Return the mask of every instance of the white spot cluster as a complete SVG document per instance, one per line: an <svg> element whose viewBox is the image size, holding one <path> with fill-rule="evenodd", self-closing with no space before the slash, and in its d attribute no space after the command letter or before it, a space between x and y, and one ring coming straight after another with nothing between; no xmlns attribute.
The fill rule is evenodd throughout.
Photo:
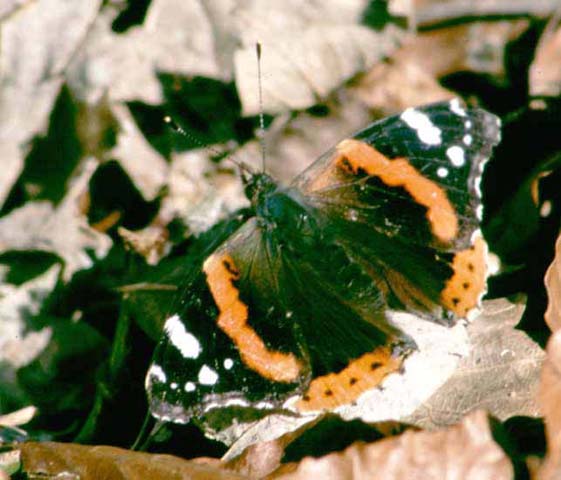
<svg viewBox="0 0 561 480"><path fill-rule="evenodd" d="M417 135L422 142L429 145L439 145L442 143L441 130L433 124L428 115L420 111L413 108L408 108L402 113L400 117L406 124L417 132Z"/></svg>
<svg viewBox="0 0 561 480"><path fill-rule="evenodd" d="M191 334L187 331L179 316L176 314L167 319L164 326L164 330L171 344L176 347L184 358L188 358L197 359L201 352L201 347L199 341Z"/></svg>
<svg viewBox="0 0 561 480"><path fill-rule="evenodd" d="M452 164L456 167L462 167L465 163L465 152L463 148L459 146L455 145L450 147L446 150L446 154L450 160Z"/></svg>
<svg viewBox="0 0 561 480"><path fill-rule="evenodd" d="M216 384L219 378L219 374L207 365L203 365L198 374L198 382L202 385L206 385L211 386Z"/></svg>

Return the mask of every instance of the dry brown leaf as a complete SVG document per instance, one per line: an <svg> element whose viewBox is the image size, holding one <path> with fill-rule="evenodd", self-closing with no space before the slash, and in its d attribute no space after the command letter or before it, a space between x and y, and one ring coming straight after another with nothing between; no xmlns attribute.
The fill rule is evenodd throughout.
<svg viewBox="0 0 561 480"><path fill-rule="evenodd" d="M408 479L439 480L493 480L512 479L514 472L509 459L493 439L486 414L480 410L468 416L459 424L444 430L432 432L406 432L400 436L369 444L355 444L340 453L333 453L318 459L306 458L296 466L292 465L283 468L268 478L287 480L309 479L311 478L335 480L340 479L361 478L391 480ZM293 470L286 474L286 469Z"/></svg>
<svg viewBox="0 0 561 480"><path fill-rule="evenodd" d="M528 15L544 17L555 11L559 6L558 0L389 0L389 10L395 15L408 16L414 25L427 26L468 17L501 16Z"/></svg>
<svg viewBox="0 0 561 480"><path fill-rule="evenodd" d="M151 454L136 452L109 446L90 446L50 442L36 443L31 442L20 445L22 453L21 459L24 472L28 475L60 475L64 473L70 476L64 478L78 478L82 480L134 480L139 479L164 480L214 480L228 480L241 479L245 477L218 467L198 462L185 460L171 455Z"/></svg>
<svg viewBox="0 0 561 480"><path fill-rule="evenodd" d="M425 403L412 415L402 420L426 428L433 428L457 422L466 414L475 409L484 409L503 421L515 415L523 415L535 417L540 415L537 399L540 370L544 355L542 349L522 331L515 329L524 310L523 306L513 304L503 299L484 302L484 311L468 328L472 345L470 354L461 360L453 376Z"/></svg>
<svg viewBox="0 0 561 480"><path fill-rule="evenodd" d="M545 315L545 320L551 330L555 332L561 328L561 236L559 236L556 243L555 256L545 275L545 285L548 298L548 306Z"/></svg>
<svg viewBox="0 0 561 480"><path fill-rule="evenodd" d="M404 61L397 58L390 62L377 65L354 86L350 91L371 108L386 115L394 114L409 107L454 98L454 93L441 87L436 78L414 62Z"/></svg>
<svg viewBox="0 0 561 480"><path fill-rule="evenodd" d="M282 439L279 439L252 445L245 450L242 455L225 464L227 469L254 478L261 478L269 474L275 470L280 466L281 462L287 442L283 442Z"/></svg>
<svg viewBox="0 0 561 480"><path fill-rule="evenodd" d="M68 2L62 2L58 0L29 1L23 7L1 20L0 31L0 155L2 161L2 175L0 175L0 204L4 201L21 169L29 140L35 135L45 130L51 110L64 79L63 75L68 63L79 48L101 4L101 0L79 0ZM10 2L17 5L23 2Z"/></svg>
<svg viewBox="0 0 561 480"><path fill-rule="evenodd" d="M490 24L481 22L440 29L409 37L392 57L391 61L377 65L355 85L351 91L370 107L385 114L393 114L408 107L453 98L455 94L441 86L438 81L440 77L458 71L467 70L502 75L504 71L503 58L507 42L517 37L527 28L528 22L524 20L496 22Z"/></svg>
<svg viewBox="0 0 561 480"><path fill-rule="evenodd" d="M546 438L547 442L547 453L544 464L540 470L540 480L551 480L560 478L561 474L561 355L561 331L557 330L550 338L547 347L547 356L542 369L540 392L539 398L541 410L544 417Z"/></svg>
<svg viewBox="0 0 561 480"><path fill-rule="evenodd" d="M529 72L529 91L531 96L557 96L561 91L561 27L553 32L545 33L541 40Z"/></svg>

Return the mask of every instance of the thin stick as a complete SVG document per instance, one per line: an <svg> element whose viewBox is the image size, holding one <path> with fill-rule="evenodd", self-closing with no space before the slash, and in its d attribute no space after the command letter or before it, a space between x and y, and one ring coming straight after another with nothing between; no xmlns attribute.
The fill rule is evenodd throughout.
<svg viewBox="0 0 561 480"><path fill-rule="evenodd" d="M262 156L262 171L265 172L266 147L265 140L265 132L264 117L263 108L262 85L261 62L261 45L258 41L256 44L257 65L258 71L258 82L259 104L259 130L258 135L260 143Z"/></svg>

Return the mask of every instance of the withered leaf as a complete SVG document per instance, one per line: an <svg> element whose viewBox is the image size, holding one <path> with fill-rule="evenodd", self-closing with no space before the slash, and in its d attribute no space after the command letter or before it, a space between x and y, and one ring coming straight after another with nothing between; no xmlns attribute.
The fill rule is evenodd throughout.
<svg viewBox="0 0 561 480"><path fill-rule="evenodd" d="M561 326L561 236L559 236L556 243L555 252L555 256L545 275L545 286L548 297L548 306L545 315L545 321L553 332L556 332Z"/></svg>
<svg viewBox="0 0 561 480"><path fill-rule="evenodd" d="M539 386L539 373L544 354L541 348L524 332L515 328L521 317L525 307L513 304L504 299L484 302L484 311L468 328L471 344L470 354L461 360L453 376L425 403L412 415L404 420L425 428L433 428L459 421L464 415L475 409L484 409L503 421L515 415L539 416L539 412L536 397Z"/></svg>
<svg viewBox="0 0 561 480"><path fill-rule="evenodd" d="M427 480L464 479L491 480L511 479L513 475L513 468L508 458L499 446L493 440L486 414L479 410L465 418L460 424L436 432L416 432L408 431L399 436L368 444L355 444L340 453L333 453L317 459L306 458L296 466L290 465L285 466L268 478L291 480L315 478L329 478L333 480L353 478L361 478L393 480L421 478Z"/></svg>
<svg viewBox="0 0 561 480"><path fill-rule="evenodd" d="M547 453L545 461L540 470L540 479L545 480L552 480L558 478L561 474L561 404L559 400L561 397L561 331L557 330L549 340L546 350L547 354L542 371L539 397L540 407L544 417L547 445Z"/></svg>
<svg viewBox="0 0 561 480"><path fill-rule="evenodd" d="M178 480L183 479L198 480L232 480L246 477L200 462L188 461L171 455L153 454L131 451L115 447L105 446L90 446L49 442L37 443L29 442L21 445L21 459L23 470L28 475L55 475L65 473L81 480L96 480L102 478L106 480L130 480L142 478L157 480Z"/></svg>
<svg viewBox="0 0 561 480"><path fill-rule="evenodd" d="M540 42L533 62L529 71L529 90L531 96L557 96L561 91L561 69L558 67L561 62L561 27L555 31L546 30Z"/></svg>

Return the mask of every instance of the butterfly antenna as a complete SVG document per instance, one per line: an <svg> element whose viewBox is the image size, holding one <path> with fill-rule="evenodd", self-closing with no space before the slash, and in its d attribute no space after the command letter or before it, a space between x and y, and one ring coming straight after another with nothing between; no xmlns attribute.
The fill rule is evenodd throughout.
<svg viewBox="0 0 561 480"><path fill-rule="evenodd" d="M206 145L193 135L183 129L177 122L173 120L171 116L166 115L163 120L168 125L177 133L187 138L195 143L202 148L206 149L216 156L220 157L224 152L219 151L219 150L208 145ZM251 171L248 166L243 163L238 161L230 155L225 158L235 164L241 171L245 171L251 174Z"/></svg>
<svg viewBox="0 0 561 480"><path fill-rule="evenodd" d="M258 41L256 44L257 67L258 71L258 83L259 105L259 127L258 136L261 148L262 160L262 170L264 173L265 169L266 147L265 140L265 128L264 121L263 102L262 85L261 62L261 45Z"/></svg>

